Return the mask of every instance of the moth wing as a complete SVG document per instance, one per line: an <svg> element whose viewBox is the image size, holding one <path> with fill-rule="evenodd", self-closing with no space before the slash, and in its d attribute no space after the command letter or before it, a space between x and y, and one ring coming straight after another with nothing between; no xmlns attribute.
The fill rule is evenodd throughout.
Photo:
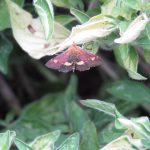
<svg viewBox="0 0 150 150"><path fill-rule="evenodd" d="M90 69L90 68L86 63L82 65L77 65L76 63L76 70L81 71L85 71Z"/></svg>
<svg viewBox="0 0 150 150"><path fill-rule="evenodd" d="M67 73L68 72L76 70L75 69L75 65L73 64L69 66L63 65L62 64L58 70L61 72Z"/></svg>
<svg viewBox="0 0 150 150"><path fill-rule="evenodd" d="M73 70L74 66L73 64L69 65L65 65L66 61L67 62L69 58L68 54L67 56L65 52L61 54L60 54L57 56L49 60L45 65L49 68L53 69L58 70L61 72L68 72L72 70Z"/></svg>
<svg viewBox="0 0 150 150"><path fill-rule="evenodd" d="M101 64L102 61L100 57L90 53L86 52L84 52L83 55L80 55L79 58L81 61L76 63L76 70L81 71L89 70L91 67L95 67Z"/></svg>

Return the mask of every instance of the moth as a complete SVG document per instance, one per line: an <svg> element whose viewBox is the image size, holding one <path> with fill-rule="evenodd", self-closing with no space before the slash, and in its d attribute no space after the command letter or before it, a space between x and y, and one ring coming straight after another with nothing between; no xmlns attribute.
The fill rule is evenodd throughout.
<svg viewBox="0 0 150 150"><path fill-rule="evenodd" d="M57 71L68 73L66 72L72 71L74 72L75 70L82 71L88 70L92 67L95 67L101 64L102 61L100 57L91 53L88 52L82 49L74 43L67 49L67 50L55 57L49 60L46 64L47 67L52 69L59 70Z"/></svg>

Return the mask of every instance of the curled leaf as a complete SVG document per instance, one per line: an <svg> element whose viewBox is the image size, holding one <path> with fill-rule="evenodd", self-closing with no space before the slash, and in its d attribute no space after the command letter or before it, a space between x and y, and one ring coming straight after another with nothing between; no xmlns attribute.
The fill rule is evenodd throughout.
<svg viewBox="0 0 150 150"><path fill-rule="evenodd" d="M64 42L60 44L59 50L62 50L66 48L72 44L74 41L77 44L82 44L93 40L97 38L101 38L106 36L110 34L113 30L114 32L115 27L113 23L114 23L114 20L102 15L98 15L93 17L87 22L81 25L76 25L78 26L73 27L70 35Z"/></svg>
<svg viewBox="0 0 150 150"><path fill-rule="evenodd" d="M146 26L149 21L150 20L146 17L148 16L140 15L132 22L131 23L123 34L122 34L120 38L114 40L115 43L126 44L126 43L130 43L137 39L142 31L144 30Z"/></svg>

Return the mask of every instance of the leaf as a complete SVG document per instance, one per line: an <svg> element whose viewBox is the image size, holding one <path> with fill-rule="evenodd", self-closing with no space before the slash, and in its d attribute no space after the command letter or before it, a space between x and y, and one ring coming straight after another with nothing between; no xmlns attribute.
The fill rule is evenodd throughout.
<svg viewBox="0 0 150 150"><path fill-rule="evenodd" d="M81 108L74 102L73 102L68 105L70 106L65 108L68 109L69 112L67 118L68 116L68 122L70 122L70 126L73 130L73 131L77 132L80 131L80 130L83 126L86 121L90 119L89 118L86 112Z"/></svg>
<svg viewBox="0 0 150 150"><path fill-rule="evenodd" d="M125 32L121 34L121 37L114 40L115 43L123 44L127 44L132 42L136 40L145 29L147 24L149 21L148 16L147 18L146 14L142 15L140 15L133 20L128 27Z"/></svg>
<svg viewBox="0 0 150 150"><path fill-rule="evenodd" d="M81 130L81 135L82 139L81 140L81 144L80 146L82 150L99 150L99 146L97 134L96 128L94 124L95 123L93 123L90 121L86 121L83 126Z"/></svg>
<svg viewBox="0 0 150 150"><path fill-rule="evenodd" d="M89 42L94 40L98 38L102 38L105 37L110 34L114 31L116 27L115 27L114 23L115 21L113 19L106 16L100 15L96 15L98 16L91 17L89 21L81 25L76 25L78 26L73 27L70 35L65 41L60 44L59 50L63 50L68 47L74 42L77 44L81 44Z"/></svg>
<svg viewBox="0 0 150 150"><path fill-rule="evenodd" d="M75 1L71 0L68 0L70 4L71 7L82 10L84 9L84 4L82 0L73 0Z"/></svg>
<svg viewBox="0 0 150 150"><path fill-rule="evenodd" d="M143 48L144 49L145 49L149 50L150 48L150 39L146 38L148 37L142 37L144 38L139 38L141 39L137 40L137 45Z"/></svg>
<svg viewBox="0 0 150 150"><path fill-rule="evenodd" d="M88 100L84 100L80 101L82 104L88 107L101 111L107 114L117 118L122 116L118 111L115 106L114 104L105 102L103 101L93 99L89 100L91 99L86 99Z"/></svg>
<svg viewBox="0 0 150 150"><path fill-rule="evenodd" d="M60 147L59 147L55 150L79 150L79 134L77 133L75 133L73 134L64 141L65 142L61 144Z"/></svg>
<svg viewBox="0 0 150 150"><path fill-rule="evenodd" d="M51 0L53 4L57 6L58 7L70 8L70 5L68 0Z"/></svg>
<svg viewBox="0 0 150 150"><path fill-rule="evenodd" d="M8 126L8 128L16 131L17 135L18 138L24 141L26 141L28 142L32 140L39 135L44 134L48 133L46 132L51 132L55 130L61 130L61 132L69 132L69 128L67 124L65 124L66 120L66 119L62 111L62 98L64 95L63 91L62 93L50 94L45 96L39 100L31 104L26 107L25 108L17 121L15 121L12 125ZM38 118L37 116L38 113Z"/></svg>
<svg viewBox="0 0 150 150"><path fill-rule="evenodd" d="M146 33L149 40L150 40L150 22L148 22L146 28Z"/></svg>
<svg viewBox="0 0 150 150"><path fill-rule="evenodd" d="M59 23L64 26L67 25L72 22L75 21L75 18L69 15L57 15L59 16L55 16L55 21Z"/></svg>
<svg viewBox="0 0 150 150"><path fill-rule="evenodd" d="M137 80L147 80L147 78L140 74L134 71L128 70L128 73L131 78Z"/></svg>
<svg viewBox="0 0 150 150"><path fill-rule="evenodd" d="M0 21L0 31L10 27L10 25L9 14L7 10L7 6L4 0L1 0L0 3L0 20L4 20L2 21Z"/></svg>
<svg viewBox="0 0 150 150"><path fill-rule="evenodd" d="M64 27L58 23L56 22L55 21L55 26L53 38L47 41L46 39L45 41L44 31L42 27L42 25L39 19L40 18L33 19L32 15L26 11L21 8L17 5L11 1L8 1L8 4L10 13L13 35L18 43L25 52L26 52L32 57L36 59L39 59L47 55L52 55L60 51L59 49L58 51L59 44L65 40L69 35L70 32Z"/></svg>
<svg viewBox="0 0 150 150"><path fill-rule="evenodd" d="M71 14L75 16L80 23L82 24L88 21L90 18L89 16L81 11L78 10L74 8L71 8L70 10Z"/></svg>
<svg viewBox="0 0 150 150"><path fill-rule="evenodd" d="M16 135L17 134L13 131L6 131L5 133L1 133L0 136L0 150L9 150L11 146Z"/></svg>
<svg viewBox="0 0 150 150"><path fill-rule="evenodd" d="M133 9L138 10L143 10L141 9L145 6L143 5L142 7L142 1L140 0L135 0L134 2L130 0L126 0L121 2L125 2L123 3Z"/></svg>
<svg viewBox="0 0 150 150"><path fill-rule="evenodd" d="M145 48L144 53L144 57L146 61L146 62L150 64L150 50L146 50Z"/></svg>
<svg viewBox="0 0 150 150"><path fill-rule="evenodd" d="M101 132L100 131L98 136L99 138L100 148L101 148L105 145L118 138L122 135L124 134L125 130L120 130L116 129L113 125L112 127L112 124L109 125L105 127L104 128Z"/></svg>
<svg viewBox="0 0 150 150"><path fill-rule="evenodd" d="M54 13L52 4L50 0L34 0L33 2L36 9L39 15L41 21L44 28L45 35L46 39L47 40L51 38L52 38L52 37L54 30Z"/></svg>
<svg viewBox="0 0 150 150"><path fill-rule="evenodd" d="M126 45L122 45L120 46L118 47L120 48L115 49L114 54L115 52L115 56L117 60L117 61L121 66L127 70L130 77L137 80L145 80L146 78L138 73L137 74L138 64L139 58L137 52L132 48L129 49L128 45L126 48Z"/></svg>
<svg viewBox="0 0 150 150"><path fill-rule="evenodd" d="M0 21L0 31L5 29L11 27L10 22L8 9L6 3L7 0L5 1L6 0L1 0L0 3L0 20L4 20L2 21ZM14 0L14 2L15 2L21 6L23 5L24 1L25 0Z"/></svg>
<svg viewBox="0 0 150 150"><path fill-rule="evenodd" d="M20 150L53 150L55 141L57 140L60 135L60 131L55 131L38 137L30 144L29 145L25 143L19 139L17 139L15 140L15 144L18 148Z"/></svg>
<svg viewBox="0 0 150 150"><path fill-rule="evenodd" d="M142 140L142 144L143 144L145 148L150 149L150 145L149 141L145 140Z"/></svg>
<svg viewBox="0 0 150 150"><path fill-rule="evenodd" d="M16 138L15 140L15 144L18 149L21 150L33 150L30 146L19 139Z"/></svg>
<svg viewBox="0 0 150 150"><path fill-rule="evenodd" d="M66 105L68 102L71 102L75 100L76 98L77 83L77 77L74 75L72 75L70 79L70 81L68 86L66 90L65 91L64 98L63 96L65 103L66 101Z"/></svg>
<svg viewBox="0 0 150 150"><path fill-rule="evenodd" d="M117 4L117 0L106 0L108 1L104 1L104 3L101 8L102 10L102 12L101 13L105 15L110 15L117 18L117 17L121 16L127 19L128 20L132 19L131 18L132 13L134 12L131 8L126 6L125 3L124 4L122 0L119 4Z"/></svg>
<svg viewBox="0 0 150 150"><path fill-rule="evenodd" d="M112 84L107 88L107 92L108 92L114 96L119 99L121 99L135 103L143 104L144 103L149 103L150 101L150 89L144 85L144 84L132 81L126 80L122 81L119 81Z"/></svg>
<svg viewBox="0 0 150 150"><path fill-rule="evenodd" d="M64 114L66 117L68 121L69 122L70 122L71 127L73 130L74 131L79 131L83 125L84 121L88 119L88 117L86 113L74 102L76 99L76 94L77 84L77 80L76 76L72 76L70 80L69 86L67 88L63 97L64 101L63 105L62 103L64 110L63 108Z"/></svg>
<svg viewBox="0 0 150 150"><path fill-rule="evenodd" d="M82 1L83 0L78 0L74 1L70 0L51 0L53 4L57 6L58 7L71 8L71 7L75 8L79 8L79 9L83 10L84 5Z"/></svg>
<svg viewBox="0 0 150 150"><path fill-rule="evenodd" d="M87 49L85 50L88 51L93 54L96 54L98 52L100 45L98 41L93 41L95 42L90 42L83 45L83 49Z"/></svg>
<svg viewBox="0 0 150 150"><path fill-rule="evenodd" d="M70 83L66 91L64 91L57 93L53 94L49 94L29 105L24 109L19 119L12 124L9 128L15 130L17 134L18 138L22 139L20 140L28 141L28 142L32 140L39 135L44 134L48 133L46 132L51 132L55 130L59 130L64 133L69 133L72 128L70 129L68 124L66 122L69 120L67 116L69 115L70 105L69 103L75 100L76 96L76 88L77 80L75 76L72 76ZM38 118L37 116L38 113Z"/></svg>
<svg viewBox="0 0 150 150"><path fill-rule="evenodd" d="M149 119L146 117L141 117L139 118L132 118L131 120L124 118L118 118L119 123L123 126L121 127L128 129L128 131L130 131L134 134L135 134L138 139L145 139L150 140L150 126Z"/></svg>
<svg viewBox="0 0 150 150"><path fill-rule="evenodd" d="M60 135L60 131L56 131L49 133L38 137L29 145L31 146L33 150L54 150L54 143L56 142Z"/></svg>
<svg viewBox="0 0 150 150"><path fill-rule="evenodd" d="M119 46L119 48L121 60L126 60L128 56L130 50L128 44L123 44Z"/></svg>
<svg viewBox="0 0 150 150"><path fill-rule="evenodd" d="M122 35L126 30L130 24L132 22L126 21L120 21L120 24L119 22L118 27L120 31L120 35Z"/></svg>
<svg viewBox="0 0 150 150"><path fill-rule="evenodd" d="M2 35L0 37L0 71L5 74L7 74L8 70L8 64L9 56L13 48L13 46L11 42L6 38Z"/></svg>
<svg viewBox="0 0 150 150"><path fill-rule="evenodd" d="M130 136L124 135L122 136L121 136L118 138L114 140L102 148L100 149L103 150L112 150L110 149L119 150L137 150L144 149L143 145L142 145L140 140L138 139L132 139Z"/></svg>

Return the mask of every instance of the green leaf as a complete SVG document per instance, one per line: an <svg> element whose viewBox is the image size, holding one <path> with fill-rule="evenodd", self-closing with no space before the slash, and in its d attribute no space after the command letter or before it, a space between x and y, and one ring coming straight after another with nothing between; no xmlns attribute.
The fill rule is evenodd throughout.
<svg viewBox="0 0 150 150"><path fill-rule="evenodd" d="M64 93L64 91L60 93L50 94L31 104L26 107L23 111L19 119L8 128L13 129L17 132L18 139L19 138L25 141L29 141L33 140L36 136L43 134L56 130L61 130L61 132L63 132L67 133L71 130L66 122L68 121L68 117L71 108L70 107L70 102L74 101L76 98L76 88L77 80L75 76L73 76L67 89ZM37 116L38 113L38 118Z"/></svg>
<svg viewBox="0 0 150 150"><path fill-rule="evenodd" d="M72 76L70 80L70 82L67 88L63 97L64 103L63 102L64 114L67 116L71 115L70 114L70 103L75 100L76 100L76 94L77 84L77 80L76 76Z"/></svg>
<svg viewBox="0 0 150 150"><path fill-rule="evenodd" d="M49 133L38 137L29 145L33 148L31 149L38 150L54 150L54 143L56 142L60 135L60 131L56 131Z"/></svg>
<svg viewBox="0 0 150 150"><path fill-rule="evenodd" d="M103 112L114 117L118 118L122 116L118 111L115 106L114 104L105 102L103 101L92 99L91 100L89 99L85 100L82 100L81 103L86 106L92 108Z"/></svg>
<svg viewBox="0 0 150 150"><path fill-rule="evenodd" d="M107 88L107 92L108 92L117 98L132 102L137 103L141 103L141 104L145 103L149 103L150 101L150 89L145 86L144 84L132 81L126 80L124 81L119 81L114 83Z"/></svg>
<svg viewBox="0 0 150 150"><path fill-rule="evenodd" d="M83 47L84 50L85 48L87 52L88 51L91 53L96 54L98 52L100 45L101 44L97 41L95 41L93 42L85 43Z"/></svg>
<svg viewBox="0 0 150 150"><path fill-rule="evenodd" d="M99 133L99 137L98 135L99 139L100 147L103 147L105 145L118 138L122 135L124 134L125 130L118 130L113 126L111 125L113 124L110 125L106 127L100 132Z"/></svg>
<svg viewBox="0 0 150 150"><path fill-rule="evenodd" d="M147 140L142 139L142 144L143 144L145 148L150 149L150 142Z"/></svg>
<svg viewBox="0 0 150 150"><path fill-rule="evenodd" d="M13 0L13 2L14 2L20 6L22 7L23 5L25 0ZM8 0L6 0L6 1L7 1Z"/></svg>
<svg viewBox="0 0 150 150"><path fill-rule="evenodd" d="M30 146L19 139L16 138L15 140L15 144L18 149L21 150L33 150Z"/></svg>
<svg viewBox="0 0 150 150"><path fill-rule="evenodd" d="M69 1L67 0L51 0L53 4L57 6L57 7L61 7L68 8L70 7Z"/></svg>
<svg viewBox="0 0 150 150"><path fill-rule="evenodd" d="M99 6L98 4L97 8L88 9L86 12L87 15L91 17L98 15L101 13L101 9L100 11Z"/></svg>
<svg viewBox="0 0 150 150"><path fill-rule="evenodd" d="M138 41L137 39L137 44L136 42L137 46L143 47L141 48L149 50L150 48L150 39L146 38L148 37L142 37L144 38L140 38Z"/></svg>
<svg viewBox="0 0 150 150"><path fill-rule="evenodd" d="M1 0L0 3L0 20L4 20L2 21L0 21L0 31L10 27L10 25L9 14L7 10L7 6L5 2L5 0Z"/></svg>
<svg viewBox="0 0 150 150"><path fill-rule="evenodd" d="M150 50L145 49L144 52L144 57L146 61L146 62L150 64Z"/></svg>
<svg viewBox="0 0 150 150"><path fill-rule="evenodd" d="M38 13L44 29L46 39L48 40L52 37L54 30L54 13L52 4L50 0L34 0L34 5Z"/></svg>
<svg viewBox="0 0 150 150"><path fill-rule="evenodd" d="M0 150L9 150L16 135L17 134L13 131L6 131L5 133L1 133L0 136Z"/></svg>
<svg viewBox="0 0 150 150"><path fill-rule="evenodd" d="M75 131L80 131L80 130L83 126L86 121L90 119L89 118L86 112L81 108L74 102L73 102L68 105L70 106L65 108L68 109L69 112L67 118L68 118L68 122L70 122L70 125L73 130L73 131L77 132Z"/></svg>
<svg viewBox="0 0 150 150"><path fill-rule="evenodd" d="M117 61L121 66L127 70L130 77L137 80L145 80L146 78L138 73L137 74L138 64L139 58L137 52L132 48L129 49L128 45L124 45L126 44L119 46L116 50L115 48L114 54L115 52L115 56L117 60Z"/></svg>
<svg viewBox="0 0 150 150"><path fill-rule="evenodd" d="M119 31L120 29L120 34L121 34L125 32L129 26L131 22L127 21L121 21L118 25ZM125 45L127 45L126 43Z"/></svg>
<svg viewBox="0 0 150 150"><path fill-rule="evenodd" d="M148 22L146 26L146 33L149 40L150 40L150 22Z"/></svg>
<svg viewBox="0 0 150 150"><path fill-rule="evenodd" d="M73 21L75 21L75 18L69 15L57 15L59 16L55 16L55 21L59 23L64 26L67 25Z"/></svg>
<svg viewBox="0 0 150 150"><path fill-rule="evenodd" d="M85 111L84 111L74 102L76 99L76 95L77 81L76 76L72 76L70 80L69 86L67 88L63 96L63 104L62 104L64 115L65 115L67 120L70 124L70 128L74 131L77 132L75 131L79 132L82 127L85 121L87 121L89 119L88 116Z"/></svg>
<svg viewBox="0 0 150 150"><path fill-rule="evenodd" d="M71 7L82 10L84 9L84 4L82 0L68 0Z"/></svg>
<svg viewBox="0 0 150 150"><path fill-rule="evenodd" d="M123 0L121 1L127 6L133 9L137 10L141 10L142 8L142 4L141 0L133 0L135 1L127 0L123 1Z"/></svg>
<svg viewBox="0 0 150 150"><path fill-rule="evenodd" d="M75 16L80 23L82 24L88 21L90 18L89 16L81 11L78 10L74 8L71 8L70 10L71 14Z"/></svg>
<svg viewBox="0 0 150 150"><path fill-rule="evenodd" d="M59 7L69 8L73 7L74 8L78 8L82 10L83 10L84 6L84 5L82 1L83 0L74 0L76 1L68 0L51 0L53 4Z"/></svg>
<svg viewBox="0 0 150 150"><path fill-rule="evenodd" d="M113 32L116 28L115 24L115 20L109 17L102 15L98 15L98 16L91 17L89 21L81 25L76 25L78 26L73 27L70 35L65 41L61 43L59 49L63 50L64 49L71 45L74 41L77 44L87 43L88 42L96 40L97 38L101 38L105 37Z"/></svg>
<svg viewBox="0 0 150 150"><path fill-rule="evenodd" d="M97 134L96 128L93 122L89 121L88 121L84 123L84 125L81 130L81 135L82 139L81 140L81 144L80 146L82 150L99 150L99 146Z"/></svg>
<svg viewBox="0 0 150 150"><path fill-rule="evenodd" d="M0 37L0 71L5 74L7 74L8 70L8 64L9 56L13 48L13 46L11 42L2 35Z"/></svg>
<svg viewBox="0 0 150 150"><path fill-rule="evenodd" d="M118 118L117 120L120 124L119 126L120 128L122 124L122 128L126 129L135 135L140 139L145 139L150 140L150 125L148 117L141 117L139 118L131 118L130 120L125 118ZM118 128L117 125L116 128Z"/></svg>
<svg viewBox="0 0 150 150"><path fill-rule="evenodd" d="M128 6L123 2L125 1L120 1L118 6L117 1L118 0L106 0L108 1L104 1L104 3L101 8L102 10L102 14L106 15L110 15L114 17L118 17L120 16L126 18L127 20L131 19L132 13L134 12L130 7L126 7Z"/></svg>
<svg viewBox="0 0 150 150"><path fill-rule="evenodd" d="M76 133L72 135L65 140L63 144L59 145L61 146L56 149L57 150L79 150L79 135L80 134Z"/></svg>
<svg viewBox="0 0 150 150"><path fill-rule="evenodd" d="M141 140L139 139L135 139L130 136L126 135L123 135L118 138L112 141L102 148L100 149L103 150L113 150L111 149L118 150L143 150L145 149L141 143Z"/></svg>
<svg viewBox="0 0 150 150"><path fill-rule="evenodd" d="M30 144L29 145L20 140L21 139L17 139L16 138L15 143L19 150L39 150L37 149L44 150L53 150L54 148L54 144L55 142L58 138L60 134L60 132L59 131L55 131L38 137ZM63 148L61 147L66 147L66 145L69 146L73 146L70 144L76 144L75 142L77 134L75 134L73 135L64 142L60 147ZM79 138L78 140L78 145L79 143Z"/></svg>
<svg viewBox="0 0 150 150"><path fill-rule="evenodd" d="M9 14L5 0L1 0L0 3L0 21L1 19L0 24L0 31L5 29L11 27L10 23ZM23 5L24 1L25 0L12 0L21 6Z"/></svg>
<svg viewBox="0 0 150 150"><path fill-rule="evenodd" d="M63 108L62 102L63 104L62 98L64 95L63 91L62 93L50 94L45 96L39 100L31 104L26 107L25 108L17 121L16 121L11 125L8 128L16 131L17 135L18 138L25 141L29 141L28 142L32 140L39 135L44 134L48 133L46 132L51 132L55 130L60 130L63 132L69 132L69 128L67 124L65 124L66 120L66 119L62 111L62 106ZM38 113L38 118L37 116Z"/></svg>
<svg viewBox="0 0 150 150"><path fill-rule="evenodd" d="M69 126L65 123L69 120L68 119L65 114L67 113L68 115L69 111L67 108L70 106L70 101L74 101L76 96L76 86L77 80L75 76L73 76L70 82L70 84L65 92L64 91L60 93L50 94L47 95L33 103L27 106L23 111L19 119L9 126L9 129L11 129L15 130L19 139L29 142L39 135L56 130L61 130L61 132L63 132L67 133L70 131ZM37 116L38 113L38 118Z"/></svg>
<svg viewBox="0 0 150 150"><path fill-rule="evenodd" d="M127 59L129 52L129 48L128 44L123 44L119 46L119 49L121 60L123 60L123 61Z"/></svg>

